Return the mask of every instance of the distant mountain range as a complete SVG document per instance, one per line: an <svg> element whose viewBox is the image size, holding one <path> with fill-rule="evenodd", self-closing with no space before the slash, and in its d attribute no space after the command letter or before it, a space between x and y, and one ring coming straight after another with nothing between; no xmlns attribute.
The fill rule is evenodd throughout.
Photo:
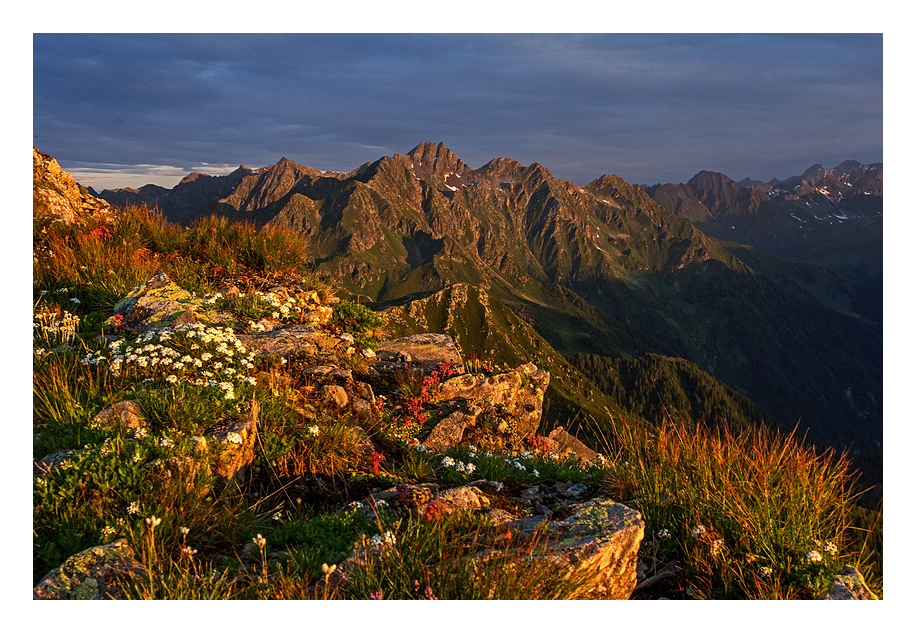
<svg viewBox="0 0 916 633"><path fill-rule="evenodd" d="M826 170L819 164L813 165L802 174L782 181L756 182L746 179L738 183L721 173L702 171L684 185L667 184L648 187L647 192L663 207L689 220L706 233L724 240L747 244L773 255L786 259L811 263L844 273L876 279L882 278L883 170L880 163L866 165L850 160Z"/></svg>
<svg viewBox="0 0 916 633"><path fill-rule="evenodd" d="M869 258L880 252L881 168L852 162L778 183L737 183L720 174L701 172L686 185L661 185L645 189L608 174L583 187L557 179L543 166L500 157L474 170L442 144L422 143L408 153L381 158L345 174L318 171L285 158L260 170L241 167L227 176L189 175L172 189L150 186L97 193L112 205L145 204L158 207L167 218L187 225L208 214L287 228L303 236L316 272L335 278L349 292L385 312L397 331L433 329L454 334L465 354L513 362L530 359L550 366L554 419L577 424L577 414L621 410L620 404L601 389L640 389L639 411L656 412L653 383L632 377L643 368L665 378L666 392L684 398L670 386L705 372L726 384L729 390L706 388L704 392L748 397L784 428L799 425L816 441L865 451L879 450L882 436L882 329L880 263ZM863 250L860 277L850 276L839 257L831 270L806 251L798 264L773 256L774 250L819 242L824 253L841 254L825 244L857 239L859 226ZM716 409L691 406L694 411L758 411L748 403ZM609 381L588 373L624 370L627 380Z"/></svg>

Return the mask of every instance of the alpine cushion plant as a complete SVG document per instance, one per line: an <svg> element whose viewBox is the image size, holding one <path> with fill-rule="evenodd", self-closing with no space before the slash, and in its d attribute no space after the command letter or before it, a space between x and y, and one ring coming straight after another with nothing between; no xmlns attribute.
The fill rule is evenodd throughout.
<svg viewBox="0 0 916 633"><path fill-rule="evenodd" d="M353 336L356 343L361 347L368 348L376 346L380 342L376 333L385 323L382 317L365 306L349 300L342 300L335 305L330 324L337 327Z"/></svg>
<svg viewBox="0 0 916 633"><path fill-rule="evenodd" d="M243 384L256 385L256 378L250 375L254 369L254 355L248 353L231 328L212 327L200 324L189 324L171 328L153 329L130 341L120 338L108 343L107 349L97 350L86 355L81 362L87 365L106 364L110 373L133 383L163 382L170 384L184 383L218 390L224 400L236 400L236 387Z"/></svg>

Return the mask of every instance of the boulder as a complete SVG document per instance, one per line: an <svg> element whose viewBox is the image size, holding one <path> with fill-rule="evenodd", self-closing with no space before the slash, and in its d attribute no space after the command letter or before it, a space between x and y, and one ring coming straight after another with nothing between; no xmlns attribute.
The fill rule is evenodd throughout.
<svg viewBox="0 0 916 633"><path fill-rule="evenodd" d="M223 487L234 481L240 480L246 474L248 466L254 461L257 438L257 430L259 407L257 401L251 400L249 404L249 411L237 420L212 426L205 432L205 436L216 443L218 460L214 473L218 487Z"/></svg>
<svg viewBox="0 0 916 633"><path fill-rule="evenodd" d="M339 338L331 336L321 330L318 325L298 323L279 326L268 332L261 332L248 335L238 335L237 337L248 351L259 357L271 356L288 357L301 354L311 355L332 353L334 349L340 342Z"/></svg>
<svg viewBox="0 0 916 633"><path fill-rule="evenodd" d="M555 452L561 456L570 452L574 454L581 460L588 463L594 463L597 453L593 450L589 448L576 438L568 433L567 433L562 426L555 428L548 436L548 441L551 452Z"/></svg>
<svg viewBox="0 0 916 633"><path fill-rule="evenodd" d="M463 367L463 361L452 337L445 334L431 333L422 333L401 338L382 342L374 350L377 356L383 360L399 356L419 364L426 369L431 370L441 363L449 363L458 368Z"/></svg>
<svg viewBox="0 0 916 633"><path fill-rule="evenodd" d="M496 428L501 432L507 431L518 440L535 435L539 426L543 409L543 400L550 378L549 372L538 369L533 363L519 366L515 371L495 375L477 374L464 374L450 378L442 382L439 388L440 397L444 399L456 398L483 403L490 407L499 408L507 423L508 429Z"/></svg>
<svg viewBox="0 0 916 633"><path fill-rule="evenodd" d="M72 459L77 457L82 453L84 449L63 449L48 455L33 463L33 479L52 472Z"/></svg>
<svg viewBox="0 0 916 633"><path fill-rule="evenodd" d="M210 325L235 325L235 319L229 315L219 312L206 304L204 300L183 289L170 279L167 274L160 272L147 281L134 288L115 305L114 313L123 317L125 324L134 329L143 331L151 329L194 323L202 323Z"/></svg>
<svg viewBox="0 0 916 633"><path fill-rule="evenodd" d="M480 406L472 404L465 410L455 411L437 424L423 443L426 448L432 451L441 452L453 446L460 444L463 438L465 430L470 426L474 426L483 410Z"/></svg>
<svg viewBox="0 0 916 633"><path fill-rule="evenodd" d="M376 513L375 506L405 511L416 518L467 511L487 514L491 523L521 539L520 547L528 547L525 543L540 528L545 529L548 539L546 549L540 554L545 564L555 566L558 573L567 578L574 577L582 582L576 597L583 599L628 599L636 585L638 552L644 533L645 525L639 512L609 499L597 498L565 507L562 519L550 520L550 513L520 518L504 510L490 507L491 502L478 485L488 486L493 483L481 481L440 491L436 484L402 485L375 493L357 506L357 511L371 517ZM355 567L356 559L339 566L343 573ZM562 491L574 489L567 481ZM350 559L360 558L355 550ZM485 559L490 555L485 553L479 557Z"/></svg>
<svg viewBox="0 0 916 633"><path fill-rule="evenodd" d="M878 598L869 588L860 572L856 569L850 566L846 566L839 575L834 578L833 585L822 598L826 600L877 600Z"/></svg>
<svg viewBox="0 0 916 633"><path fill-rule="evenodd" d="M551 564L557 565L566 576L583 574L589 579L581 588L578 597L585 599L603 599L626 600L632 593L637 581L636 567L639 548L644 534L645 524L639 512L609 499L594 499L571 507L572 515L562 520L550 521L547 526L548 531L558 539L550 557Z"/></svg>
<svg viewBox="0 0 916 633"><path fill-rule="evenodd" d="M127 400L112 405L103 410L91 419L91 423L118 426L124 429L135 429L148 426L146 417L139 402L132 400Z"/></svg>
<svg viewBox="0 0 916 633"><path fill-rule="evenodd" d="M43 577L33 590L33 599L66 599L89 600L124 599L128 597L122 587L122 583L131 580L148 581L148 571L136 559L136 555L126 539L122 538L110 544L93 547L69 557L60 567L56 568Z"/></svg>
<svg viewBox="0 0 916 633"><path fill-rule="evenodd" d="M346 390L342 387L338 385L324 385L319 392L322 398L326 401L339 409L342 409L348 406L349 400Z"/></svg>

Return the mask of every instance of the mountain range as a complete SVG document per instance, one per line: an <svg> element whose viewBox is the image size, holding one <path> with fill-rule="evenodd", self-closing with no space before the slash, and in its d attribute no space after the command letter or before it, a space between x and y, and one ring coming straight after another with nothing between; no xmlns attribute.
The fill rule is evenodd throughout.
<svg viewBox="0 0 916 633"><path fill-rule="evenodd" d="M882 275L883 167L880 162L866 165L849 159L830 170L816 163L799 176L762 183L746 179L738 183L721 173L701 171L685 184L661 184L646 188L655 201L670 211L689 220L706 233L721 239L746 244L785 259L811 263L843 273L880 280Z"/></svg>
<svg viewBox="0 0 916 633"><path fill-rule="evenodd" d="M347 173L321 172L285 158L259 170L242 166L224 177L192 173L171 189L153 186L96 193L114 206L139 203L158 208L167 219L188 225L206 214L287 228L302 236L315 272L334 278L346 292L386 314L393 331L442 330L455 336L466 358L480 357L508 363L531 360L551 370L552 420L576 427L583 419L640 407L641 416L677 415L677 411L654 406L663 392L679 398L674 385L696 394L695 386L715 379L724 387L704 390L742 401L728 410L762 418L789 429L797 426L814 441L864 452L880 451L882 435L881 166L846 162L832 170L810 169L797 179L771 183L735 182L721 174L701 172L686 185L637 186L610 174L583 186L557 179L544 167L499 157L474 170L441 143L422 143L406 154L388 155ZM624 404L612 395L624 388L642 393ZM854 244L856 256L842 257L844 244ZM608 372L625 372L627 376L608 380Z"/></svg>

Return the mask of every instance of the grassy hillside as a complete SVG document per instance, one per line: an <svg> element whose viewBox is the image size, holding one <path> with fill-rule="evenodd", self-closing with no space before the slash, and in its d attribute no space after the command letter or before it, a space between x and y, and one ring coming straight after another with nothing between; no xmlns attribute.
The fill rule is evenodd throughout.
<svg viewBox="0 0 916 633"><path fill-rule="evenodd" d="M545 454L480 454L463 445L439 455L425 454L388 435L385 424L364 429L384 463L365 451L353 419L326 405L303 370L318 359L280 360L227 354L238 333L224 333L220 342L194 341L182 334L154 331L155 345L187 356L188 373L199 354L217 355L238 370L229 388L170 378L170 373L133 360L130 371L119 371L105 358L110 343L154 345L110 321L115 304L135 286L161 271L200 298L234 286L245 296L224 304L247 322L269 309L256 294L295 280L330 298L335 289L307 274L300 238L287 232L209 219L183 229L139 208L116 214L113 224L62 225L36 218L34 234L33 459L64 449L79 451L68 467L37 476L33 483L33 572L35 581L69 555L123 537L138 554L138 562L153 580L126 587L132 597L155 599L450 598L563 598L575 590L547 578L543 569L504 545L475 516L413 518L384 514L374 518L341 507L371 491L402 483L435 482L445 486L469 482L473 476L446 465L445 458L476 465L476 476L520 489L540 482L573 481L639 509L648 525L640 557L655 566L676 563L681 570L666 586L667 598L815 598L844 564L859 565L874 590L881 591L878 543L851 529L856 518L846 458L800 445L795 439L760 431L730 434L677 423L653 429L626 415L511 311L479 289L458 285L385 313L391 333L425 327L452 331L466 355L510 364L532 362L550 368L557 401L592 401L604 458L595 464L575 463ZM216 421L233 419L250 400L259 403L261 424L253 465L244 481L216 492L204 468L187 477L166 477L159 466L176 458L198 464L195 437ZM365 569L346 592L334 593L323 582L363 535L392 543L400 564ZM144 434L93 420L108 405L126 399L140 401L151 424ZM456 543L473 543L473 548L503 547L482 575ZM353 358L341 356L333 361L369 381ZM97 340L104 327L113 341ZM394 406L399 395L385 391Z"/></svg>

